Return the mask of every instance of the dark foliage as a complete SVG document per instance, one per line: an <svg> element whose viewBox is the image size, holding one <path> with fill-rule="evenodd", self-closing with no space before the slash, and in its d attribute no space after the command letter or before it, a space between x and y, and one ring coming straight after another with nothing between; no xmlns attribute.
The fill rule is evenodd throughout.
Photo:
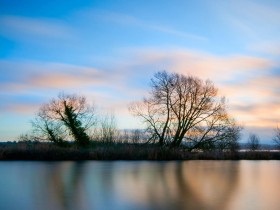
<svg viewBox="0 0 280 210"><path fill-rule="evenodd" d="M250 134L248 141L248 145L250 149L250 150L254 151L260 148L260 141L258 136L254 134Z"/></svg>
<svg viewBox="0 0 280 210"><path fill-rule="evenodd" d="M278 126L275 130L275 135L273 139L273 140L275 144L278 148L279 150L280 148L280 129Z"/></svg>
<svg viewBox="0 0 280 210"><path fill-rule="evenodd" d="M95 119L93 109L93 107L89 106L87 102L85 97L72 94L73 95L68 95L60 93L56 99L52 99L49 103L42 105L36 117L32 122L33 130L29 136L29 140L50 141L58 145L66 145L69 140L75 140L75 143L80 146L88 146L90 142L90 139L87 131L91 126L95 124Z"/></svg>
<svg viewBox="0 0 280 210"><path fill-rule="evenodd" d="M180 147L174 148L164 147L154 144L141 144L119 143L108 144L100 143L92 143L87 147L82 148L70 143L65 148L52 143L28 142L21 142L17 143L0 143L0 160L239 160L243 159L250 160L280 160L280 152L259 151L241 152L220 151L196 152L192 152Z"/></svg>

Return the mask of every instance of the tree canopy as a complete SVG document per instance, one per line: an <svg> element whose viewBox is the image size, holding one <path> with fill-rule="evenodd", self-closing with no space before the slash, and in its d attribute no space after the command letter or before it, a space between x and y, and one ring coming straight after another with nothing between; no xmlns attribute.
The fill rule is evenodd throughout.
<svg viewBox="0 0 280 210"><path fill-rule="evenodd" d="M95 123L95 118L94 111L93 107L88 104L84 96L78 96L74 94L66 94L60 93L56 99L52 99L49 103L42 105L35 119L32 123L34 129L35 135L38 139L43 139L52 141L61 145L67 137L75 141L78 145L83 146L88 145L90 139L86 131Z"/></svg>
<svg viewBox="0 0 280 210"><path fill-rule="evenodd" d="M145 124L147 130L150 134L150 140L157 142L161 145L165 145L178 146L183 144L191 150L196 149L207 149L214 148L218 146L227 148L237 141L241 127L237 126L234 120L229 117L226 111L225 98L217 96L218 90L210 80L205 81L193 76L187 76L175 73L169 73L165 71L161 71L156 73L151 80L151 87L150 96L140 101L132 103L129 109L135 115L141 118Z"/></svg>

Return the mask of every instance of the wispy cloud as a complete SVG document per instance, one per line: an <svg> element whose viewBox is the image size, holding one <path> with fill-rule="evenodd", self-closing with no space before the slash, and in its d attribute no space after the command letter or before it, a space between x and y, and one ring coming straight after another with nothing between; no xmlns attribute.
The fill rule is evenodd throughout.
<svg viewBox="0 0 280 210"><path fill-rule="evenodd" d="M42 38L61 39L68 39L72 37L73 31L71 27L63 21L56 19L33 18L20 16L0 16L0 34L17 39L38 38L38 37Z"/></svg>
<svg viewBox="0 0 280 210"><path fill-rule="evenodd" d="M171 35L188 39L192 39L198 41L207 41L208 39L207 37L200 35L195 34L180 30L178 30L169 26L154 23L150 21L145 21L139 18L133 16L120 13L113 12L101 10L90 10L85 12L87 16L89 16L103 20L111 22L122 25L128 25L126 26L136 27L149 30L160 32Z"/></svg>
<svg viewBox="0 0 280 210"><path fill-rule="evenodd" d="M235 97L240 99L235 101L244 104L236 107L233 103L233 112L238 116L245 118L251 118L247 122L247 126L267 126L274 127L278 124L280 124L280 97L279 99L280 82L279 84L280 79L279 75L265 75L267 76L256 77L252 79L247 81L239 86L233 86L230 88L235 89Z"/></svg>
<svg viewBox="0 0 280 210"><path fill-rule="evenodd" d="M223 20L227 22L227 26L233 28L235 33L240 35L240 33L243 37L254 39L251 41L262 41L266 38L268 40L278 34L278 29L280 25L280 11L279 7L275 7L270 4L266 4L263 2L251 0L247 1L238 0L233 2L223 1L214 9L221 18Z"/></svg>
<svg viewBox="0 0 280 210"><path fill-rule="evenodd" d="M252 44L248 46L248 49L254 52L262 53L265 54L269 55L276 56L277 59L279 59L280 53L280 38L279 40L271 41L264 41Z"/></svg>
<svg viewBox="0 0 280 210"><path fill-rule="evenodd" d="M24 115L35 114L38 110L41 105L42 104L36 103L38 104L32 103L15 103L11 104L8 104L10 105L2 108L7 112L15 113Z"/></svg>
<svg viewBox="0 0 280 210"><path fill-rule="evenodd" d="M280 101L277 102L279 103L273 102L261 102L261 101L257 103L236 104L232 104L231 108L231 112L233 115L238 117L239 121L244 123L245 126L249 126L268 127L275 127L280 124L280 120L279 119L280 115L280 111L279 104L280 106Z"/></svg>
<svg viewBox="0 0 280 210"><path fill-rule="evenodd" d="M32 89L64 89L82 87L89 87L104 86L111 87L114 86L112 82L114 79L116 86L123 77L119 74L111 73L105 70L100 70L92 67L72 65L68 64L61 63L39 62L27 62L2 62L2 71L6 71L8 68L10 76L5 81L0 84L2 91L26 91ZM27 71L23 72L25 68Z"/></svg>
<svg viewBox="0 0 280 210"><path fill-rule="evenodd" d="M239 5L241 5L242 3L243 7L241 9L242 13L247 15L247 16L251 17L251 19L260 21L260 22L265 24L269 23L267 22L268 20L270 25L271 24L273 23L278 25L279 23L280 15L280 11L279 7L276 7L271 4L265 4L264 2L260 2L254 1L253 0L245 2L241 0L239 0ZM248 12L249 7L252 11L253 12Z"/></svg>
<svg viewBox="0 0 280 210"><path fill-rule="evenodd" d="M134 66L141 65L151 65L158 64L158 70L166 69L171 71L175 71L179 73L187 74L191 74L200 77L213 80L220 83L224 81L229 82L229 80L238 80L251 75L252 74L259 74L264 72L269 69L273 68L276 64L275 62L269 59L254 56L242 55L234 55L220 56L207 53L203 52L194 51L186 49L169 49L165 50L159 49L144 49L132 50L135 56L133 60L135 60Z"/></svg>

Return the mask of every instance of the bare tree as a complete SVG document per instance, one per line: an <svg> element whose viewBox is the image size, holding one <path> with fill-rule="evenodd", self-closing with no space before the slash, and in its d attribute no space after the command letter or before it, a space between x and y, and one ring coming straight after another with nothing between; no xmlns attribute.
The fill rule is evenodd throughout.
<svg viewBox="0 0 280 210"><path fill-rule="evenodd" d="M250 150L254 151L260 148L260 144L259 141L260 143L259 137L255 134L250 134L248 140L248 145Z"/></svg>
<svg viewBox="0 0 280 210"><path fill-rule="evenodd" d="M19 135L17 139L19 142L34 142L32 143L36 142L39 142L39 139L33 135L33 134L32 130L31 132L27 132Z"/></svg>
<svg viewBox="0 0 280 210"><path fill-rule="evenodd" d="M130 132L128 130L124 130L120 133L120 137L119 141L123 143L127 143L130 142L131 136L130 137Z"/></svg>
<svg viewBox="0 0 280 210"><path fill-rule="evenodd" d="M107 115L103 116L100 122L101 127L100 132L100 140L104 142L105 143L114 143L118 136L118 131L115 117L112 113L111 115Z"/></svg>
<svg viewBox="0 0 280 210"><path fill-rule="evenodd" d="M81 146L85 146L89 144L90 139L87 133L87 131L91 126L95 124L94 110L93 107L88 104L85 97L81 96L78 96L74 94L68 95L62 93L59 94L57 99L53 99L48 103L43 105L40 109L35 119L32 123L35 132L39 138L46 139L50 140L56 143L61 143L67 134L74 139L77 144Z"/></svg>
<svg viewBox="0 0 280 210"><path fill-rule="evenodd" d="M66 135L61 122L55 122L48 118L43 115L42 116L42 112L39 112L36 117L35 120L31 121L32 126L33 128L31 136L38 141L47 140L51 141L59 145L64 145L66 144L66 140L65 142Z"/></svg>
<svg viewBox="0 0 280 210"><path fill-rule="evenodd" d="M273 139L274 142L279 149L280 149L280 129L278 126L275 130L275 135Z"/></svg>
<svg viewBox="0 0 280 210"><path fill-rule="evenodd" d="M141 131L138 129L134 129L133 131L132 129L131 139L133 143L139 143L141 139Z"/></svg>
<svg viewBox="0 0 280 210"><path fill-rule="evenodd" d="M232 152L237 152L240 147L239 142L241 135L241 130L244 128L236 124L232 119L231 125L230 123L227 127L228 128L224 130L224 138L221 139L217 141L217 148L221 150L228 150Z"/></svg>
<svg viewBox="0 0 280 210"><path fill-rule="evenodd" d="M217 98L217 90L211 81L204 81L195 77L172 73L168 73L164 71L155 74L151 81L151 90L149 98L144 98L143 101L132 103L129 109L135 115L141 118L146 125L147 130L150 134L150 141L158 141L160 145L169 144L172 146L179 146L183 142L191 149L200 149L206 146L213 147L216 141L227 138L229 127L234 125L226 113L225 104L225 98Z"/></svg>

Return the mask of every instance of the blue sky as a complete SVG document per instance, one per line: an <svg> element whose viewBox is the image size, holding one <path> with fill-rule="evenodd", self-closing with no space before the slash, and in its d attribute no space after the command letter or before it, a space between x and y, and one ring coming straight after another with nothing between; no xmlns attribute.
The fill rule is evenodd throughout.
<svg viewBox="0 0 280 210"><path fill-rule="evenodd" d="M28 0L0 0L0 140L14 140L20 134L30 129L30 121L42 103L47 102L61 92L84 94L95 105L99 113L115 113L120 128L130 128L141 127L140 123L129 114L127 107L130 102L141 99L148 91L149 80L156 71L163 70L193 75L212 80L220 90L220 94L226 96L230 113L234 117L244 126L243 139L246 139L249 132L253 132L259 135L264 143L270 143L273 135L273 128L280 124L280 5L280 1L241 0L229 1L215 0L181 1L177 0L147 1L84 1L62 0L45 2Z"/></svg>

